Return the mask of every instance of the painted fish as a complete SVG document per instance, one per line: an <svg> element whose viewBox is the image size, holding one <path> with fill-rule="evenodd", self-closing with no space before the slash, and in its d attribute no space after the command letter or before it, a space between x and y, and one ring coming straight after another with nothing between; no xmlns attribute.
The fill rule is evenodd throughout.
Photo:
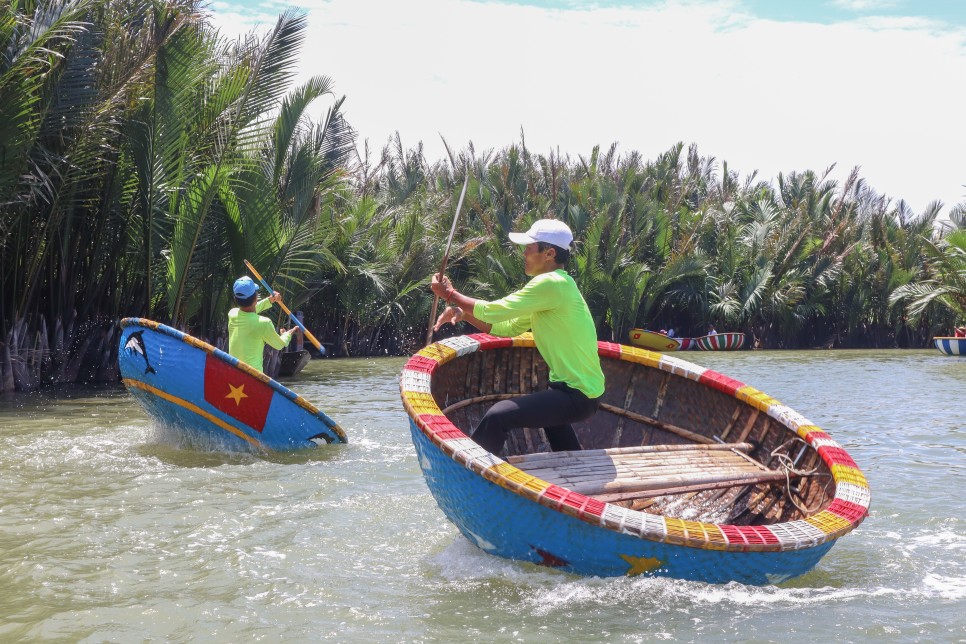
<svg viewBox="0 0 966 644"><path fill-rule="evenodd" d="M149 373L156 374L155 370L150 364L146 352L144 342L142 336L145 330L141 330L131 334L124 346L125 349L141 355L144 359L146 365L145 374Z"/></svg>

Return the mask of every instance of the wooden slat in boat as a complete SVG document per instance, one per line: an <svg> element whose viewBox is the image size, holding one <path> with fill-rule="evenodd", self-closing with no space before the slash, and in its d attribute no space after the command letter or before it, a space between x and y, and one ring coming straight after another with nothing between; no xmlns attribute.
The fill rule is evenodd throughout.
<svg viewBox="0 0 966 644"><path fill-rule="evenodd" d="M752 449L752 444L691 445L662 445L604 449L575 452L552 452L507 457L507 461L530 474L555 485L608 502L686 493L771 482L786 481L789 475L785 471L770 470L745 454Z"/></svg>

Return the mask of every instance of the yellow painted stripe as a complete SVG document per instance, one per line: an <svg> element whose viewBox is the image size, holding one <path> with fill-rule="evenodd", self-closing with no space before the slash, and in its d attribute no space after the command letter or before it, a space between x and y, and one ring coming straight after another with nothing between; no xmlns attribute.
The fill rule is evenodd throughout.
<svg viewBox="0 0 966 644"><path fill-rule="evenodd" d="M814 516L805 518L804 521L814 526L829 535L842 531L846 531L852 527L852 522L824 509L823 511Z"/></svg>
<svg viewBox="0 0 966 644"><path fill-rule="evenodd" d="M526 332L518 336L517 336L512 339L512 346L520 348L535 348L535 342L533 338L532 332Z"/></svg>
<svg viewBox="0 0 966 644"><path fill-rule="evenodd" d="M851 483L861 487L869 488L870 487L866 478L860 470L846 465L832 465L831 468L833 478L837 483L842 482Z"/></svg>
<svg viewBox="0 0 966 644"><path fill-rule="evenodd" d="M143 390L182 407L199 415L220 427L252 444L262 448L266 447L257 440L249 436L240 430L219 418L191 403L183 399L176 397L143 382L130 379L121 379L125 385Z"/></svg>
<svg viewBox="0 0 966 644"><path fill-rule="evenodd" d="M773 405L780 404L779 401L764 393L750 386L746 386L739 389L736 393L736 397L740 400L745 402L755 407L761 411L767 413L768 409Z"/></svg>
<svg viewBox="0 0 966 644"><path fill-rule="evenodd" d="M662 354L644 349L639 348L621 345L621 357L627 361L645 365L650 367L659 368Z"/></svg>
<svg viewBox="0 0 966 644"><path fill-rule="evenodd" d="M402 391L403 400L408 403L416 415L425 414L441 414L440 409L433 396L428 393L409 391Z"/></svg>
<svg viewBox="0 0 966 644"><path fill-rule="evenodd" d="M416 355L422 356L430 359L442 364L447 362L457 356L457 351L445 345L439 344L432 344L419 351Z"/></svg>
<svg viewBox="0 0 966 644"><path fill-rule="evenodd" d="M512 490L515 486L506 484L505 481L509 481L516 485L527 489L538 495L542 493L550 487L550 483L526 473L512 465L507 463L499 463L489 468L504 478L498 482L501 486Z"/></svg>

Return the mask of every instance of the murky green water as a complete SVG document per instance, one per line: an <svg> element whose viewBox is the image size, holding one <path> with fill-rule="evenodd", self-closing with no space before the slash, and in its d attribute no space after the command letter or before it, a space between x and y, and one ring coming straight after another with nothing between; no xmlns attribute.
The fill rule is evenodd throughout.
<svg viewBox="0 0 966 644"><path fill-rule="evenodd" d="M717 586L663 579L587 579L488 556L467 543L444 518L425 487L415 459L396 383L403 359L315 361L289 386L321 407L347 430L351 444L272 459L186 447L178 436L153 425L122 389L80 389L0 398L0 641L141 641L145 640L254 641L592 641L631 642L659 640L746 641L965 641L966 619L966 416L961 403L966 387L966 359L947 358L934 351L686 353L681 356L749 383L786 403L832 434L864 469L872 486L873 512L857 531L841 539L812 573L779 587Z"/></svg>

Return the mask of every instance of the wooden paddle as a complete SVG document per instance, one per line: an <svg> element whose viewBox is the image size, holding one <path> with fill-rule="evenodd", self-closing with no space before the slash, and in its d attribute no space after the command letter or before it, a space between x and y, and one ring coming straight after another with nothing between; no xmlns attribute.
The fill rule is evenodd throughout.
<svg viewBox="0 0 966 644"><path fill-rule="evenodd" d="M284 303L279 299L278 304L285 313L289 315L290 319L302 330L304 334L317 349L322 350L322 345L315 337L292 313ZM274 290L252 265L247 259L243 262L254 276L270 294L275 292Z"/></svg>
<svg viewBox="0 0 966 644"><path fill-rule="evenodd" d="M469 171L467 170L457 207L454 215L448 240L438 275L438 279L442 279L448 260L451 245L459 215L464 199L468 184L469 176ZM434 294L425 345L432 344L433 330L438 304L439 297Z"/></svg>

